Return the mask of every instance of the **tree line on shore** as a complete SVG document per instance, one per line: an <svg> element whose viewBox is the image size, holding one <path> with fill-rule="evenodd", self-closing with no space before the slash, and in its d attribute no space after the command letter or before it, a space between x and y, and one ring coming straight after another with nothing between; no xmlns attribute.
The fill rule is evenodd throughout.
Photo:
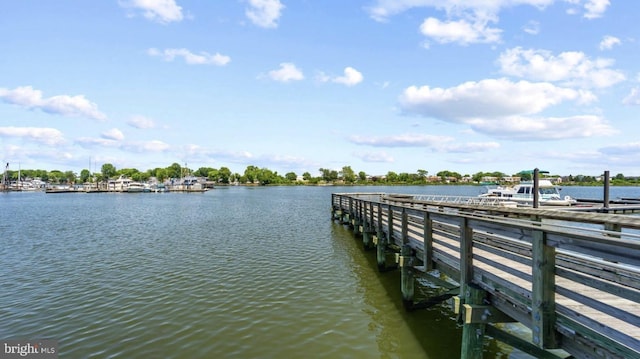
<svg viewBox="0 0 640 359"><path fill-rule="evenodd" d="M462 175L454 171L444 170L430 176L427 170L419 169L413 173L404 172L398 173L391 171L381 175L370 175L362 171L356 172L349 166L343 166L340 170L323 168L318 169L319 175L315 176L308 172L299 175L294 172L288 172L282 175L276 171L251 165L247 166L243 173L232 172L228 167L213 168L209 167L201 167L194 170L176 163L164 168L159 167L142 172L134 168L126 168L118 169L112 164L106 163L101 166L101 172L92 172L85 168L78 174L72 171L66 171L54 170L50 171L25 169L20 171L10 170L5 170L5 180L12 181L38 178L43 181L53 184L73 184L97 182L103 182L123 176L130 178L135 181L146 182L153 178L160 182L170 179L178 179L190 176L204 178L216 184L251 184L266 185L325 184L370 185L375 184L384 185L465 184L479 184L489 178L498 183L509 177L518 177L522 180L531 180L531 173L525 172L509 175L499 171L491 172L478 172L472 175ZM575 175L562 176L562 185L598 185L602 183L601 176ZM622 174L618 174L611 178L611 185L640 185L640 177L627 177Z"/></svg>

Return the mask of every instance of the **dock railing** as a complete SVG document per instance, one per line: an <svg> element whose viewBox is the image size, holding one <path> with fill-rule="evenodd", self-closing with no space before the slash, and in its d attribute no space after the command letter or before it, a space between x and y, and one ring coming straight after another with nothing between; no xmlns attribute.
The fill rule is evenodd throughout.
<svg viewBox="0 0 640 359"><path fill-rule="evenodd" d="M485 333L540 357L555 357L546 349L561 349L578 358L640 358L640 217L595 213L577 213L549 209L509 208L493 204L443 200L412 195L384 194L347 194L332 194L332 218L352 227L356 235L361 235L367 247L376 247L379 269L389 268L388 253L395 250L396 263L401 270L403 299L408 306L415 305L414 290L414 276L419 275L438 284L440 274L444 274L459 284L459 295L451 300L455 310L463 324L462 358L482 358L482 341L477 341L478 333ZM496 323L518 321L530 329L531 335L527 342L500 330Z"/></svg>

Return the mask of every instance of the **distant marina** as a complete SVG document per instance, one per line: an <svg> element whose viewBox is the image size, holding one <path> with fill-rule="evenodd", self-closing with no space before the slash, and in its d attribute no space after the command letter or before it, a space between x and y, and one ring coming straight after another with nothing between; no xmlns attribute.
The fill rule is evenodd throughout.
<svg viewBox="0 0 640 359"><path fill-rule="evenodd" d="M162 183L135 182L125 178L119 178L118 180L110 181L107 183L95 183L64 185L55 185L47 184L41 181L27 181L13 182L7 185L3 185L0 190L4 191L19 192L34 192L38 191L48 193L154 193L177 192L205 192L214 188L213 184L197 182L197 180L187 180Z"/></svg>

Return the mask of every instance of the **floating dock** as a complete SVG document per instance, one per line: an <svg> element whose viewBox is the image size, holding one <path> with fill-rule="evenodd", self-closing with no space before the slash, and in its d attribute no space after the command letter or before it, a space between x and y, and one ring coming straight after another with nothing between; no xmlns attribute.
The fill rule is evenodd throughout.
<svg viewBox="0 0 640 359"><path fill-rule="evenodd" d="M448 300L463 327L461 359L481 359L485 334L539 358L640 358L640 217L622 214L624 205L611 206L605 211L577 211L573 208L513 208L494 203L480 203L380 193L332 193L332 219L340 224L349 226L367 249L375 249L378 267L381 271L398 270L404 306L410 310L427 307ZM439 294L428 298L417 298L415 287L425 280L439 288ZM503 329L505 325L500 323L515 323L528 328L527 339Z"/></svg>

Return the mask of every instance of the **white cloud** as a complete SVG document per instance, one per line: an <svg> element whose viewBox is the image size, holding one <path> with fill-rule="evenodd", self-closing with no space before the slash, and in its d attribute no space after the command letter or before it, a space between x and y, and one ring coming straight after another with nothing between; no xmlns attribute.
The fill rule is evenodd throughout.
<svg viewBox="0 0 640 359"><path fill-rule="evenodd" d="M182 57L187 65L212 65L223 66L229 63L231 60L229 56L222 55L218 53L212 55L206 52L201 52L197 54L191 52L187 49L183 48L175 49L166 49L162 51L151 47L147 52L151 56L155 56L163 58L166 61L172 61L177 57Z"/></svg>
<svg viewBox="0 0 640 359"><path fill-rule="evenodd" d="M360 72L355 69L351 67L346 67L344 70L344 75L342 76L331 77L321 72L317 77L318 80L322 82L329 82L329 81L346 85L347 86L353 86L358 84L363 81L363 76Z"/></svg>
<svg viewBox="0 0 640 359"><path fill-rule="evenodd" d="M304 80L304 76L301 70L300 70L292 63L280 63L280 69L276 70L269 71L269 77L275 81L284 82Z"/></svg>
<svg viewBox="0 0 640 359"><path fill-rule="evenodd" d="M540 31L540 23L536 21L530 21L523 27L523 31L531 35L537 35Z"/></svg>
<svg viewBox="0 0 640 359"><path fill-rule="evenodd" d="M3 88L0 88L0 98L6 103L18 105L30 109L39 109L47 113L56 114L73 117L86 117L98 120L106 120L107 116L99 111L96 104L89 101L82 95L71 96L65 95L60 95L47 98L42 98L42 92L34 89L30 86L18 87L12 90Z"/></svg>
<svg viewBox="0 0 640 359"><path fill-rule="evenodd" d="M353 155L358 158L359 158L365 162L388 163L392 163L395 161L393 157L382 150L381 152L372 152L354 153Z"/></svg>
<svg viewBox="0 0 640 359"><path fill-rule="evenodd" d="M92 138L85 137L76 139L76 143L83 147L93 147L97 146L102 147L108 147L117 148L123 151L136 153L161 152L168 150L171 146L162 141L157 140L137 142L125 142L118 140L107 138Z"/></svg>
<svg viewBox="0 0 640 359"><path fill-rule="evenodd" d="M610 0L586 0L584 7L586 11L584 17L588 19L592 19L602 17L607 8L610 4Z"/></svg>
<svg viewBox="0 0 640 359"><path fill-rule="evenodd" d="M487 22L483 21L476 21L471 23L463 19L456 21L448 21L444 22L432 17L425 20L420 27L421 34L433 39L439 43L458 43L462 45L467 45L473 43L492 43L500 41L500 35L503 30L487 27Z"/></svg>
<svg viewBox="0 0 640 359"><path fill-rule="evenodd" d="M238 151L218 150L206 148L195 144L189 144L182 147L180 151L190 158L200 159L208 161L219 161L242 162L256 158L253 154L247 151Z"/></svg>
<svg viewBox="0 0 640 359"><path fill-rule="evenodd" d="M488 79L477 82L467 82L451 88L431 88L427 86L418 87L412 86L406 89L400 99L400 105L405 112L419 114L423 116L445 119L456 122L461 122L468 118L508 116L518 114L530 114L539 113L550 106L559 104L564 101L590 102L595 98L590 92L584 92L566 88L557 87L549 83L534 83L525 81L513 82L503 78L501 79Z"/></svg>
<svg viewBox="0 0 640 359"><path fill-rule="evenodd" d="M172 22L178 22L183 20L182 8L176 4L175 0L120 0L119 2L120 6L129 9L134 9L141 10L144 17L149 20L165 24Z"/></svg>
<svg viewBox="0 0 640 359"><path fill-rule="evenodd" d="M640 88L635 87L637 88L632 88L629 94L623 100L623 104L627 105L631 105L640 106Z"/></svg>
<svg viewBox="0 0 640 359"><path fill-rule="evenodd" d="M281 15L281 11L286 7L278 0L248 0L249 6L246 10L245 14L255 25L266 28L274 28L278 26L277 22Z"/></svg>
<svg viewBox="0 0 640 359"><path fill-rule="evenodd" d="M49 145L58 145L65 142L62 132L56 129L52 128L21 127L0 127L0 137L15 137L33 141Z"/></svg>
<svg viewBox="0 0 640 359"><path fill-rule="evenodd" d="M400 98L400 107L404 112L438 119L442 121L467 124L475 131L490 135L497 138L518 139L554 139L610 135L616 132L601 117L588 115L561 117L531 117L549 108L571 100L579 104L591 102L596 98L591 92L558 87L548 83L534 83L525 81L513 82L506 79L488 79L477 82L467 82L452 88L431 88L427 86L418 87L414 86L407 88Z"/></svg>
<svg viewBox="0 0 640 359"><path fill-rule="evenodd" d="M609 50L613 48L613 46L621 44L621 40L619 38L612 36L607 35L606 37L605 35L599 45L599 49L602 50Z"/></svg>
<svg viewBox="0 0 640 359"><path fill-rule="evenodd" d="M348 86L352 86L357 84L363 81L363 76L360 72L355 69L351 67L346 67L344 71L344 76L338 77L333 80L337 83L339 83L344 84Z"/></svg>
<svg viewBox="0 0 640 359"><path fill-rule="evenodd" d="M140 153L146 153L153 152L155 153L167 151L171 146L163 141L157 140L151 140L153 141L130 142L121 144L121 149L125 151Z"/></svg>
<svg viewBox="0 0 640 359"><path fill-rule="evenodd" d="M613 145L601 148L597 151L609 155L640 155L640 142L631 142L633 143L628 143L616 145Z"/></svg>
<svg viewBox="0 0 640 359"><path fill-rule="evenodd" d="M618 132L608 125L604 119L598 116L590 115L580 115L582 116L560 117L539 117L511 116L494 119L479 118L466 121L474 130L478 132L492 135L493 137L514 140L554 140L574 138L581 138L599 136L608 136L616 134Z"/></svg>
<svg viewBox="0 0 640 359"><path fill-rule="evenodd" d="M502 73L513 76L535 80L561 82L569 86L574 85L578 86L604 88L625 80L625 75L621 72L610 68L613 64L613 60L605 59L590 60L583 52L563 52L556 56L546 50L524 49L517 47L505 51L500 56L498 60Z"/></svg>
<svg viewBox="0 0 640 359"><path fill-rule="evenodd" d="M455 153L470 153L485 152L491 150L500 148L500 144L496 142L468 142L470 143L449 144L439 149L444 152Z"/></svg>
<svg viewBox="0 0 640 359"><path fill-rule="evenodd" d="M438 136L422 134L403 134L399 135L377 137L353 136L349 138L349 141L358 145L366 145L376 147L423 147L431 149L435 151L444 152L460 153L481 152L487 151L493 149L499 148L500 144L496 142L481 142L457 143L455 138L447 136Z"/></svg>
<svg viewBox="0 0 640 359"><path fill-rule="evenodd" d="M486 16L495 17L503 8L512 7L520 5L527 5L542 9L555 3L557 0L498 0L476 1L444 0L376 0L372 6L366 8L372 18L377 21L387 21L389 17L396 15L414 8L427 7L445 11L448 17L467 13L471 13L478 17ZM610 0L565 0L563 1L573 5L583 4L585 11L584 17L590 19L601 17L604 13L610 4Z"/></svg>
<svg viewBox="0 0 640 359"><path fill-rule="evenodd" d="M150 129L155 127L155 123L152 119L139 115L135 115L130 118L126 123L135 128L142 129Z"/></svg>
<svg viewBox="0 0 640 359"><path fill-rule="evenodd" d="M122 142L111 139L103 138L83 137L79 137L81 138L76 138L74 142L80 146L85 148L100 147L119 147Z"/></svg>
<svg viewBox="0 0 640 359"><path fill-rule="evenodd" d="M119 129L115 128L109 130L102 133L101 136L102 138L110 140L121 141L124 139L124 134Z"/></svg>
<svg viewBox="0 0 640 359"><path fill-rule="evenodd" d="M349 137L350 142L360 145L367 145L377 147L437 147L444 143L450 142L454 140L452 137L444 136L438 136L419 134L404 134L402 135L376 137L354 136Z"/></svg>
<svg viewBox="0 0 640 359"><path fill-rule="evenodd" d="M458 43L464 45L475 43L495 43L500 41L501 29L489 27L488 23L498 23L500 12L505 8L525 5L534 7L538 9L542 9L553 4L557 0L492 0L480 1L458 0L376 0L373 5L366 8L369 14L374 20L384 22L394 15L416 8L426 7L445 12L446 21L433 17L426 18L419 29L426 36L440 43ZM601 17L609 5L609 0L563 0L573 5L583 4L584 10L584 17L590 19ZM533 22L524 27L524 31L531 34L537 34L539 30L539 24ZM575 8L569 13L576 13Z"/></svg>

